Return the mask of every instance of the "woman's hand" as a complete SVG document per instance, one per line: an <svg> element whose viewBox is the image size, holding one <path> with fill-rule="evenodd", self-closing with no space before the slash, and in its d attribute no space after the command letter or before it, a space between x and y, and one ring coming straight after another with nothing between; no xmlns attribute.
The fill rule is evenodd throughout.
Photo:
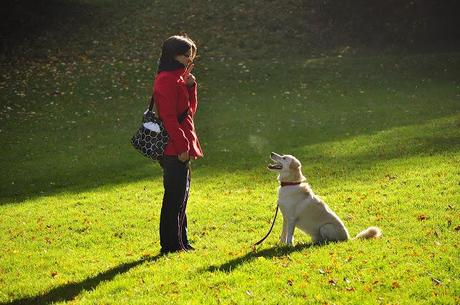
<svg viewBox="0 0 460 305"><path fill-rule="evenodd" d="M182 162L185 162L189 160L190 158L188 151L185 151L178 155L178 159Z"/></svg>
<svg viewBox="0 0 460 305"><path fill-rule="evenodd" d="M188 87L193 87L191 86L195 85L196 80L195 76L191 73L192 69L193 71L194 65L193 63L188 66L187 67L183 75L184 80Z"/></svg>
<svg viewBox="0 0 460 305"><path fill-rule="evenodd" d="M187 80L186 78L186 83L188 87L193 87L195 85L196 79L193 74L189 74Z"/></svg>

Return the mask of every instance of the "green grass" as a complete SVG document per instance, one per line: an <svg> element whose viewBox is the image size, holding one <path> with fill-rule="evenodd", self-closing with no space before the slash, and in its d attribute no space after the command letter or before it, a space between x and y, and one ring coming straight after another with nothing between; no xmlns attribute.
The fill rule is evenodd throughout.
<svg viewBox="0 0 460 305"><path fill-rule="evenodd" d="M200 82L199 103L196 124L206 157L193 163L192 191L188 205L189 233L196 252L159 256L158 226L162 194L161 169L134 151L128 142L138 125L149 96L156 54L147 54L148 44L135 35L141 35L154 15L162 20L176 8L161 4L162 13L140 1L133 5L113 4L93 14L100 17L113 12L121 21L89 37L90 27L105 21L97 18L75 32L66 57L49 41L51 55L2 60L0 124L0 304L332 304L456 304L460 303L459 262L460 102L460 53L310 57L299 55L284 58L272 49L266 57L232 55L232 47L225 39L221 46L210 38L211 49L203 52L195 73ZM272 235L253 253L250 245L262 237L269 228L275 205L277 184L275 175L266 169L270 151L294 154L303 162L303 170L314 190L336 211L353 235L370 225L378 225L385 233L380 240L348 242L317 247L311 246L309 237L296 230L296 247L284 247L276 244L282 223L278 218ZM111 33L128 33L133 26L133 36L113 38L113 49L97 49L89 53L83 50L96 39L106 46ZM134 41L137 54L127 53L126 44ZM235 28L235 40L249 20L243 19L241 28ZM88 1L84 4L100 8L102 2ZM205 46L209 31L198 37ZM40 40L34 51L41 55ZM236 55L244 48L236 44Z"/></svg>

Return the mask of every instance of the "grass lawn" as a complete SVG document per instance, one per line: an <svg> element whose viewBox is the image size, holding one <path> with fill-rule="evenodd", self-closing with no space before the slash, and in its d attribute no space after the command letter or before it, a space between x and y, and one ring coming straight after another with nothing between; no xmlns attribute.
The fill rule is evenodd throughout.
<svg viewBox="0 0 460 305"><path fill-rule="evenodd" d="M192 188L188 206L189 236L197 251L160 256L158 230L162 191L161 168L134 151L129 141L138 125L149 98L152 77L156 68L151 57L89 54L67 58L61 54L26 60L2 61L0 80L0 304L371 304L460 304L459 258L460 204L459 188L460 178L460 53L348 56L288 57L270 56L257 59L218 57L209 49L196 65L195 72L200 85L196 125L206 157L193 163ZM353 236L369 225L379 226L385 235L379 240L346 242L319 247L311 246L309 237L297 230L294 248L281 246L277 242L282 225L279 218L271 236L253 253L250 245L266 234L273 216L278 186L275 175L266 169L271 151L293 154L303 163L303 171L313 188L344 221Z"/></svg>

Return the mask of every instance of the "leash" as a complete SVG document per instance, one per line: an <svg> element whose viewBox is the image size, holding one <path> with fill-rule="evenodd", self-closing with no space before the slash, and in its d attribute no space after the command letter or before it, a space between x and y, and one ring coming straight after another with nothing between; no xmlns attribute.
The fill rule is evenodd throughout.
<svg viewBox="0 0 460 305"><path fill-rule="evenodd" d="M279 208L278 204L277 203L276 208L275 215L271 226L267 234L260 240L254 244L252 245L254 253L256 249L256 246L262 243L270 234L271 233L275 223Z"/></svg>

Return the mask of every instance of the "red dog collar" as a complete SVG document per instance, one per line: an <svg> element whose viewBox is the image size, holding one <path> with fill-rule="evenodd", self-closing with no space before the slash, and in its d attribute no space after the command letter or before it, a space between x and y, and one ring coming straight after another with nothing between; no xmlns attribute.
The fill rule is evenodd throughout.
<svg viewBox="0 0 460 305"><path fill-rule="evenodd" d="M300 182L282 182L280 183L281 187L293 185L299 185L302 183Z"/></svg>

